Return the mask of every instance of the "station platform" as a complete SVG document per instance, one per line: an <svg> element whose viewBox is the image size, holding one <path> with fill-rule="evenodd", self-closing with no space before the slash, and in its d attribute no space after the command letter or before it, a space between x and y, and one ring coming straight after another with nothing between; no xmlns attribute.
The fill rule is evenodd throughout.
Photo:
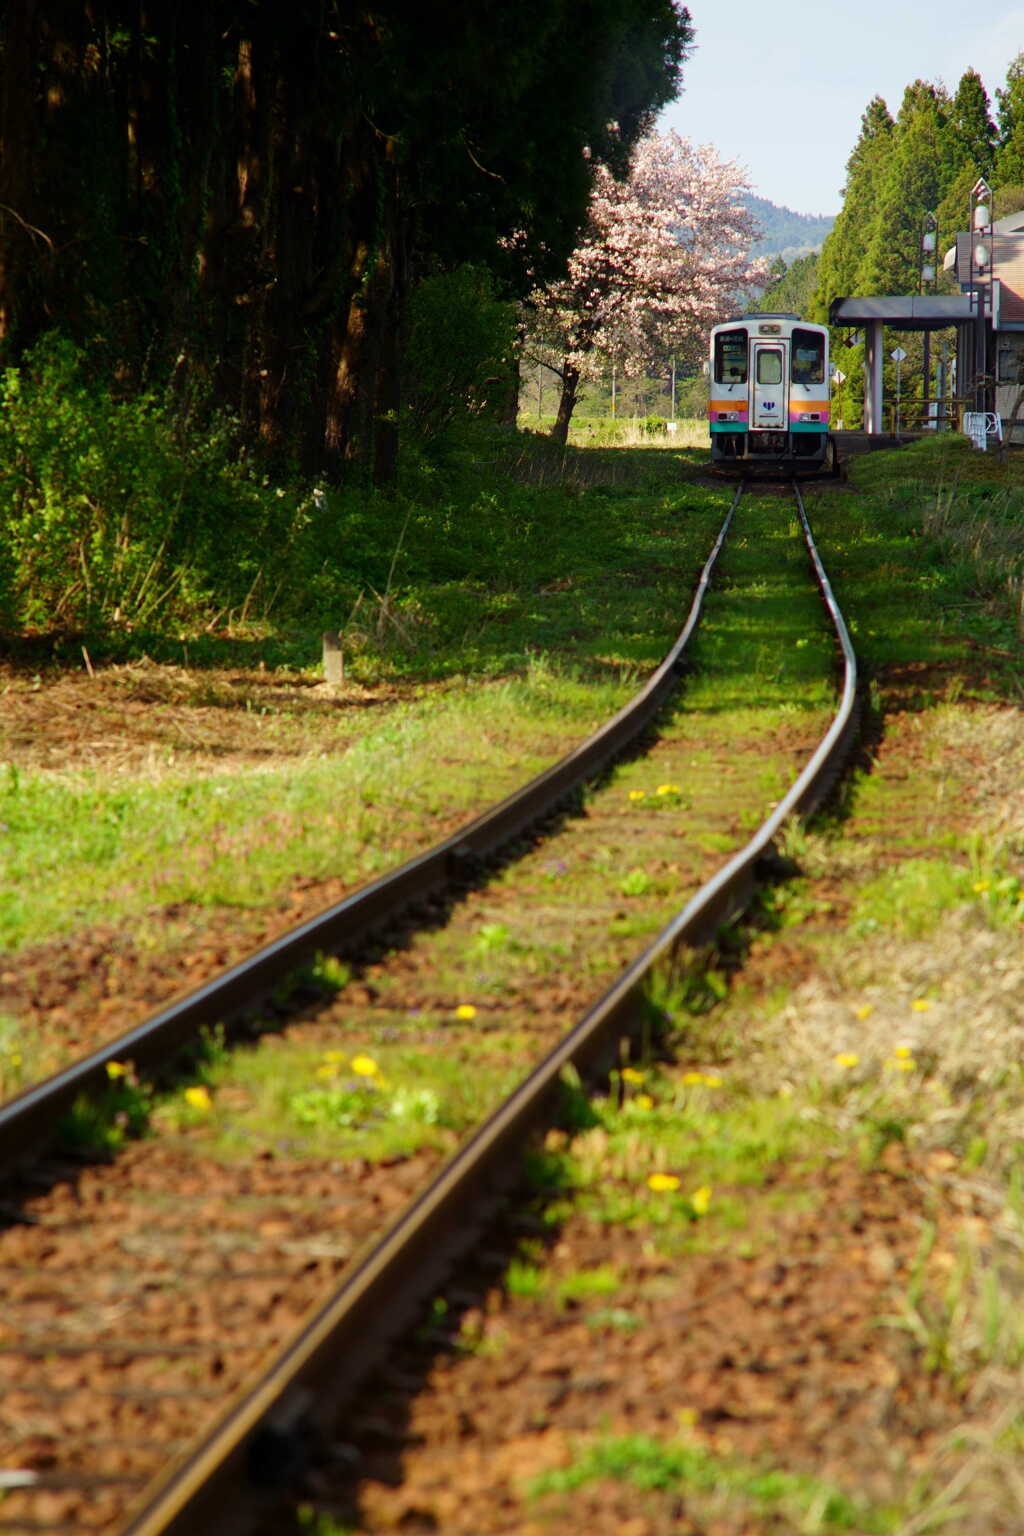
<svg viewBox="0 0 1024 1536"><path fill-rule="evenodd" d="M831 433L840 457L846 458L863 453L897 448L924 435L923 433L881 434L870 434L864 431L840 430Z"/></svg>

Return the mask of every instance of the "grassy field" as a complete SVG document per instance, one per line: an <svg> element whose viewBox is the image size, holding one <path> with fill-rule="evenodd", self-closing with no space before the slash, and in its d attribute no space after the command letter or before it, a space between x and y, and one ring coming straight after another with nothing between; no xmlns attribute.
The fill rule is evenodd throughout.
<svg viewBox="0 0 1024 1536"><path fill-rule="evenodd" d="M537 1158L538 1205L552 1241L523 1246L490 1321L461 1344L467 1371L506 1370L518 1331L572 1355L581 1327L601 1339L656 1340L688 1271L751 1273L804 1231L817 1277L850 1306L823 1347L826 1364L855 1335L871 1372L830 1407L836 1372L821 1374L823 1427L793 1417L799 1367L754 1353L758 1433L725 1435L714 1413L722 1373L694 1366L662 1400L672 1423L613 1434L605 1397L579 1407L572 1436L545 1441L550 1472L509 1484L527 1519L559 1523L567 1498L614 1487L634 1518L670 1520L671 1499L725 1530L1016 1533L1024 1521L1024 1498L1012 1472L1024 1439L1018 1261L1023 1244L1024 821L1020 796L1024 478L1019 457L982 456L952 438L858 460L848 483L810 488L809 515L864 667L863 747L830 811L783 839L792 877L765 889L750 917L651 996L666 1031L661 1050L615 1074L609 1093L587 1103L568 1083L566 1121ZM97 767L69 735L65 753L42 762L31 722L55 717L68 669L14 670L6 677L4 941L12 954L99 921L148 929L157 946L167 904L258 905L295 878L362 878L577 740L657 661L681 622L695 574L729 496L696 449L600 447L563 453L527 439L452 466L428 519L398 503L373 535L384 575L349 597L346 686L331 696L318 676L315 635L239 631L175 661L169 724L161 735L159 688L150 675L149 746ZM652 845L623 868L608 832L584 870L539 864L531 879L552 891L545 934L519 925L511 890L499 880L460 960L441 938L431 967L444 1003L420 1010L410 978L373 973L377 1015L335 1048L312 1033L234 1058L213 1040L195 1078L155 1104L127 1077L119 1113L231 1154L282 1136L377 1159L450 1143L504 1084L532 1036L498 1021L518 967L559 986L572 965L555 893L591 906L596 881L618 878L617 938L641 936L653 919L642 903L671 895L666 860ZM828 705L828 644L798 620L793 599L798 547L785 499L748 501L710 604L693 676L664 734L677 759L657 780L640 759L605 788L652 835L734 794L722 763L753 763L755 798L770 803L786 780L776 753ZM820 1459L852 1409L884 1379L894 1402L936 1401L935 1418L864 1427L863 1446ZM141 688L138 657L76 672L75 707L108 689L114 731L120 687ZM430 1042L481 1023L472 1084ZM354 978L328 959L311 982L341 1009ZM459 1431L421 1450L457 1487ZM301 1527L320 1534L364 1528L309 1509ZM724 854L746 828L743 816L725 834L701 833ZM741 1333L763 1303L732 1298ZM717 756L678 723L716 733ZM275 693L274 657L290 660Z"/></svg>
<svg viewBox="0 0 1024 1536"><path fill-rule="evenodd" d="M866 713L863 751L830 811L783 840L794 876L764 891L752 916L651 998L667 1023L669 1049L617 1072L607 1095L585 1103L569 1083L565 1129L550 1135L536 1175L551 1241L526 1243L497 1294L457 1337L463 1355L420 1416L424 1445L405 1461L417 1509L430 1508L431 1475L458 1489L473 1485L454 1430L428 1433L446 1398L479 1403L543 1344L545 1361L578 1354L586 1330L598 1354L657 1381L656 1410L646 1423L607 1386L588 1414L585 1396L568 1394L569 1434L554 1412L537 1431L532 1455L550 1470L488 1488L521 1503L523 1528L555 1529L584 1510L597 1529L608 1511L646 1531L671 1531L680 1516L724 1532L1016 1533L1024 1507L1014 1468L1024 1436L1023 1339L1017 1304L1024 1219L1020 1126L1024 1108L1020 999L1024 992L1024 848L1020 606L1022 499L1018 466L943 440L856 463L849 484L812 491L809 514L863 663ZM713 627L739 595L724 578L701 651L714 670L694 681L687 703L712 710L718 698L745 707L752 683L767 703L804 654L766 584L763 634L738 602L733 633ZM385 1529L401 1502L369 1479L357 1492L363 1518L349 1522L306 1509L303 1528L319 1534ZM759 1309L772 1305L763 1275L788 1269L799 1234L807 1234L806 1312L794 1293L757 1344ZM903 1408L860 1420L852 1444L843 1425L876 1395ZM732 570L758 558L740 520ZM774 535L763 521L750 541L763 556ZM783 638L774 675L768 661L771 636Z"/></svg>

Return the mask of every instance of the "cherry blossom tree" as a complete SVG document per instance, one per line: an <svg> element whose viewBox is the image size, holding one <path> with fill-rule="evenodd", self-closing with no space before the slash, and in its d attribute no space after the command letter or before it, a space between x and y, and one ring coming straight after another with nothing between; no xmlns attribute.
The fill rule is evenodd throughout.
<svg viewBox="0 0 1024 1536"><path fill-rule="evenodd" d="M552 436L564 445L581 381L615 363L628 374L639 374L654 357L668 353L693 361L702 356L709 328L733 312L741 292L767 281L767 264L749 256L757 227L741 200L748 184L735 164L721 161L711 145L698 146L674 133L648 135L636 148L629 177L621 182L598 166L584 236L571 256L565 278L534 291L527 307L526 355L554 371L561 380L560 405Z"/></svg>

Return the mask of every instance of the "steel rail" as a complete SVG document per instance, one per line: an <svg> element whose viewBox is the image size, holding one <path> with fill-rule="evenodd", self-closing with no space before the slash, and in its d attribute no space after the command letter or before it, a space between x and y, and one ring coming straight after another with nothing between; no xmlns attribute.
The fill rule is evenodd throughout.
<svg viewBox="0 0 1024 1536"><path fill-rule="evenodd" d="M350 949L404 910L437 897L563 804L585 782L606 767L643 733L663 706L685 667L684 653L697 626L711 576L742 493L740 485L702 570L684 626L665 658L634 697L607 722L563 758L440 843L352 893L314 917L290 929L243 960L163 1008L107 1044L0 1105L0 1170L53 1138L56 1125L79 1096L106 1085L108 1062L130 1060L142 1074L156 1070L203 1028L231 1020L266 997L283 978L319 953Z"/></svg>
<svg viewBox="0 0 1024 1536"><path fill-rule="evenodd" d="M815 577L831 619L842 658L843 682L839 706L828 731L793 785L748 843L691 900L558 1045L545 1056L499 1108L479 1126L387 1230L353 1264L336 1293L313 1312L272 1365L185 1459L153 1484L121 1536L188 1536L244 1530L265 1496L260 1469L286 1461L289 1447L297 1451L310 1422L325 1411L323 1393L333 1408L350 1396L367 1370L468 1243L482 1220L479 1211L471 1228L466 1211L490 1203L516 1178L516 1151L558 1089L562 1073L571 1065L584 1074L609 1060L620 1037L641 1033L649 1011L647 985L654 972L672 966L685 948L701 944L747 905L757 868L787 818L820 803L833 784L857 727L857 667L850 638L818 554L800 493L794 484L799 513Z"/></svg>

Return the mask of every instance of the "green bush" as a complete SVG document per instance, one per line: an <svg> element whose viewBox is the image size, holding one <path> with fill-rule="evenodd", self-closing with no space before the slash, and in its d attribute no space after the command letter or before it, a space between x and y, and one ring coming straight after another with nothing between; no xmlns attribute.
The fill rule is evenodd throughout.
<svg viewBox="0 0 1024 1536"><path fill-rule="evenodd" d="M452 272L427 276L412 292L409 307L409 331L404 355L409 414L416 433L428 440L443 433L457 416L500 412L514 390L511 361L515 340L515 317L513 307L496 296L491 276L486 269L464 264Z"/></svg>
<svg viewBox="0 0 1024 1536"><path fill-rule="evenodd" d="M666 435L667 425L665 418L653 415L648 415L639 422L640 429L645 436L657 436Z"/></svg>
<svg viewBox="0 0 1024 1536"><path fill-rule="evenodd" d="M53 334L42 339L17 368L7 368L0 385L0 618L17 625L90 629L113 623L145 623L206 612L214 602L219 609L258 612L274 602L274 587L293 542L317 509L294 492L272 487L233 452L231 421L213 416L202 429L183 423L181 410L153 393L119 398L107 382L91 376L82 353L66 338Z"/></svg>

